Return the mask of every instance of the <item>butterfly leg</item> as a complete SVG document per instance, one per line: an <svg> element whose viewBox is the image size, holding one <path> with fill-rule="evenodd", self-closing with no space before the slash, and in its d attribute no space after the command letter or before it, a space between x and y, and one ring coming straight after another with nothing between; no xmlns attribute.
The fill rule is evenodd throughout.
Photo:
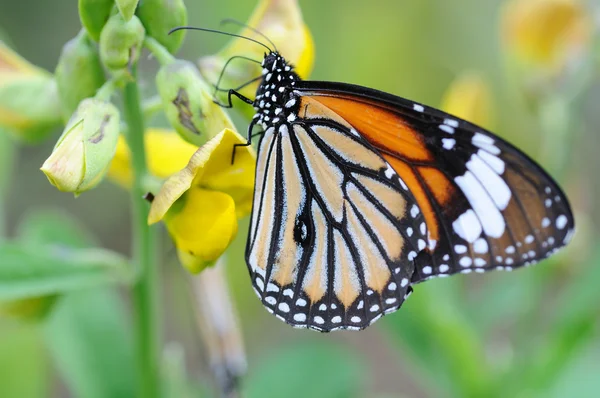
<svg viewBox="0 0 600 398"><path fill-rule="evenodd" d="M234 144L233 151L232 150L231 164L234 164L235 156L235 154L237 147L246 147L251 145L251 141L253 136L252 132L254 127L256 124L256 119L253 119L251 123L249 124L247 132L247 142L243 144ZM262 133L258 133L256 134L260 134Z"/></svg>
<svg viewBox="0 0 600 398"><path fill-rule="evenodd" d="M238 92L233 89L229 89L228 91L227 100L227 104L223 104L221 103L217 100L213 100L216 104L224 108L231 108L233 107L232 102L232 96L236 96L244 102L251 105L255 102L254 101L244 96Z"/></svg>

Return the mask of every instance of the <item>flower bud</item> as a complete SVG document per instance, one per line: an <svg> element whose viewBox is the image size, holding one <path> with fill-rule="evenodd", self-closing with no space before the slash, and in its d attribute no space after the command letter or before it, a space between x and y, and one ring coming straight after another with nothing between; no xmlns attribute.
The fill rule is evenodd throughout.
<svg viewBox="0 0 600 398"><path fill-rule="evenodd" d="M118 9L122 16L125 21L129 21L133 16L136 10L139 0L115 0Z"/></svg>
<svg viewBox="0 0 600 398"><path fill-rule="evenodd" d="M14 134L17 138L27 142L36 142L46 137L51 130L60 124L60 103L57 90L56 82L49 73L30 64L7 46L0 40L0 127Z"/></svg>
<svg viewBox="0 0 600 398"><path fill-rule="evenodd" d="M144 27L138 18L134 16L127 23L119 13L111 16L101 32L99 45L100 47L100 56L103 63L107 68L113 71L119 71L128 68L137 62L139 58L145 34Z"/></svg>
<svg viewBox="0 0 600 398"><path fill-rule="evenodd" d="M114 5L114 0L79 0L78 4L80 21L82 25L86 30L91 38L96 41L99 41L102 29L108 20Z"/></svg>
<svg viewBox="0 0 600 398"><path fill-rule="evenodd" d="M93 97L106 80L97 49L85 33L83 31L74 38L67 42L64 46L55 71L55 78L57 82L63 113L66 120L75 110L80 102L86 98Z"/></svg>
<svg viewBox="0 0 600 398"><path fill-rule="evenodd" d="M314 44L310 33L303 20L301 11L297 0L261 0L246 25L254 28L272 41L278 51L289 62L295 66L295 71L303 78L307 78L312 70L314 59ZM211 82L215 84L225 64L232 56L244 56L258 61L262 61L265 49L261 46L240 38L230 40L229 44L216 55L201 58L199 64L201 72ZM223 88L232 88L244 84L261 75L261 66L240 59L228 65L220 85ZM272 44L263 37L252 30L247 28L242 30L241 35L255 39L274 49ZM258 82L242 89L241 93L250 98L254 97Z"/></svg>
<svg viewBox="0 0 600 398"><path fill-rule="evenodd" d="M187 25L187 10L183 0L142 0L139 5L136 13L142 22L149 35L156 39L162 45L167 48L169 52L174 53L178 50L182 43L185 36L185 30L177 31L170 35L168 33L172 28Z"/></svg>
<svg viewBox="0 0 600 398"><path fill-rule="evenodd" d="M173 127L185 140L199 146L226 128L233 129L233 124L222 108L213 102L209 87L203 80L194 64L181 60L176 60L161 67L156 77L156 83L166 116Z"/></svg>
<svg viewBox="0 0 600 398"><path fill-rule="evenodd" d="M116 107L110 103L91 98L83 100L72 116L49 158L45 161L41 168L48 178L50 183L62 191L75 193L77 195L96 186L105 174L115 153L119 131L119 113Z"/></svg>

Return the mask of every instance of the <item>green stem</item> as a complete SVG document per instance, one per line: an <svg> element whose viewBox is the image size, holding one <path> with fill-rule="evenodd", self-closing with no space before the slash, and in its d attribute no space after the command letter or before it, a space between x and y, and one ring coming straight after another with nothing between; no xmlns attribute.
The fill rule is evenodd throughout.
<svg viewBox="0 0 600 398"><path fill-rule="evenodd" d="M135 80L124 87L124 114L128 127L127 141L132 153L132 167L134 174L134 180L131 192L132 196L133 240L133 258L136 269L136 281L133 291L133 300L136 318L136 337L139 378L138 396L148 398L157 397L159 393L159 318L158 298L159 290L157 265L155 261L156 257L154 252L156 245L155 235L150 229L147 222L148 204L143 198L144 193L143 182L147 173L144 143L144 127L137 84Z"/></svg>
<svg viewBox="0 0 600 398"><path fill-rule="evenodd" d="M147 119L153 116L158 112L162 111L163 107L162 101L160 96L155 96L144 100L142 105L143 113L145 118Z"/></svg>
<svg viewBox="0 0 600 398"><path fill-rule="evenodd" d="M9 132L0 130L0 240L6 237L6 200L10 189L10 185L16 152L16 146L13 141L8 135Z"/></svg>
<svg viewBox="0 0 600 398"><path fill-rule="evenodd" d="M175 61L175 57L162 45L152 37L147 36L144 40L144 45L156 58L161 65L165 65Z"/></svg>

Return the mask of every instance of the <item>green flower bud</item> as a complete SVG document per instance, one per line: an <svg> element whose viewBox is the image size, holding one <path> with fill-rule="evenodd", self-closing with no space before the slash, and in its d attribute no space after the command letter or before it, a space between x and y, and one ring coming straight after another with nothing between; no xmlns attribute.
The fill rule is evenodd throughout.
<svg viewBox="0 0 600 398"><path fill-rule="evenodd" d="M77 195L96 186L105 174L115 153L119 132L120 117L117 109L113 104L92 98L83 100L69 121L63 133L50 156L44 163L41 168L51 183L61 191L72 192Z"/></svg>
<svg viewBox="0 0 600 398"><path fill-rule="evenodd" d="M185 30L177 31L170 35L167 33L173 28L187 24L187 10L183 0L141 0L136 13L144 25L149 35L156 39L159 43L166 47L171 53L175 53L180 47L185 36Z"/></svg>
<svg viewBox="0 0 600 398"><path fill-rule="evenodd" d="M79 0L78 3L80 20L82 25L86 30L92 39L99 42L101 32L108 19L111 14L114 4L114 0Z"/></svg>
<svg viewBox="0 0 600 398"><path fill-rule="evenodd" d="M139 58L145 34L144 27L138 18L134 16L127 23L119 13L110 17L107 23L104 27L100 36L100 56L102 61L107 68L114 71L126 69L136 63Z"/></svg>
<svg viewBox="0 0 600 398"><path fill-rule="evenodd" d="M193 63L181 60L176 60L161 67L156 77L156 82L159 94L162 100L164 110L170 123L181 136L190 143L200 146L226 128L234 129L233 124L228 116L221 107L214 103L209 87L201 77L199 72Z"/></svg>
<svg viewBox="0 0 600 398"><path fill-rule="evenodd" d="M67 42L64 46L55 71L55 78L57 82L64 118L68 118L74 112L81 101L86 98L93 97L106 80L97 49L85 32L81 32L79 35Z"/></svg>
<svg viewBox="0 0 600 398"><path fill-rule="evenodd" d="M60 104L56 82L51 76L44 74L33 74L16 77L0 84L0 127L8 131L18 139L30 143L36 143L46 138L53 129L61 124Z"/></svg>
<svg viewBox="0 0 600 398"><path fill-rule="evenodd" d="M121 14L125 21L129 21L133 16L135 12L139 0L115 0L117 6Z"/></svg>

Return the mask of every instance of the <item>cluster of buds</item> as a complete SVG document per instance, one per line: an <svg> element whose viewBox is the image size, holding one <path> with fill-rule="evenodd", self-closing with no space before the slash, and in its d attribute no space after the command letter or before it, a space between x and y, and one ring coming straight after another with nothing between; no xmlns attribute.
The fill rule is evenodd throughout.
<svg viewBox="0 0 600 398"><path fill-rule="evenodd" d="M149 51L160 65L155 81L157 96L145 102L157 104L169 123L169 128L147 127L144 137L148 175L143 178L144 187L156 194L149 216L149 223L163 221L174 241L182 264L194 274L214 263L228 246L237 232L239 219L248 215L251 209L256 154L251 146L238 148L235 164L231 164L231 152L235 144L245 143L246 139L237 133L229 114L214 101L213 88L221 69L232 55L243 55L259 61L264 56L262 47L244 39L235 39L216 55L202 58L197 64L176 58L175 54L183 42L185 29L168 34L174 28L187 25L187 11L183 0L77 0L82 28L76 36L65 44L53 74L31 65L4 44L0 42L0 131L5 129L29 142L42 140L64 123L64 130L41 169L51 184L60 190L77 196L97 186L106 177L127 189L132 187L131 153L126 141L127 128L113 99L121 88L136 78L136 67L144 50ZM298 67L299 74L306 77L313 66L313 42L301 16L297 0L261 0L241 34L264 41L253 29L265 34L283 55ZM236 87L260 74L254 63L246 62L227 70L220 85L229 88ZM252 98L256 86L247 88L243 93Z"/></svg>

